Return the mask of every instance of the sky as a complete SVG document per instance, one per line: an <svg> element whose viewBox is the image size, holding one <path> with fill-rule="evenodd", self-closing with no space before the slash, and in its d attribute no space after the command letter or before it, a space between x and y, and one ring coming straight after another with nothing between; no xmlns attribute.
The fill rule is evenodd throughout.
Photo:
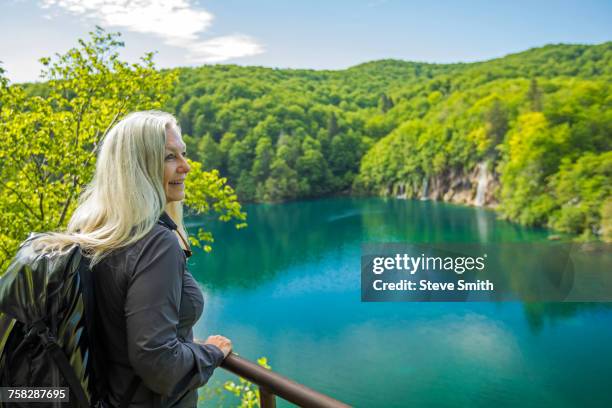
<svg viewBox="0 0 612 408"><path fill-rule="evenodd" d="M612 1L591 0L527 1L466 0L462 1L362 0L100 0L0 0L0 60L8 78L14 83L39 80L41 66L37 59L68 51L98 25L109 31L120 31L126 46L120 54L131 63L148 51L157 51L155 62L161 68L222 63L287 68L342 69L369 61L388 58L437 63L481 61L553 43L596 44L612 40Z"/></svg>

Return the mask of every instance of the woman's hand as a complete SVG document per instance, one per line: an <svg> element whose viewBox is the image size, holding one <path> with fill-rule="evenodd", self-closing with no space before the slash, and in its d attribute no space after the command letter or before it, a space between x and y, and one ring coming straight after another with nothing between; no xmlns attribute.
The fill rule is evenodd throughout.
<svg viewBox="0 0 612 408"><path fill-rule="evenodd" d="M210 344L215 346L219 348L224 354L224 358L227 357L232 350L232 341L227 338L223 336L219 335L214 335L208 337L204 343L205 344ZM197 340L195 341L201 343L201 341Z"/></svg>

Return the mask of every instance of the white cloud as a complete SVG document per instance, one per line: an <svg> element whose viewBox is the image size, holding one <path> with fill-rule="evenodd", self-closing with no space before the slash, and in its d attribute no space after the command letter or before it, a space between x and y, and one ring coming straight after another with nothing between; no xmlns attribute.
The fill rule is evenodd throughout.
<svg viewBox="0 0 612 408"><path fill-rule="evenodd" d="M233 58L256 55L263 52L263 47L250 37L238 34L228 36L218 37L195 44L191 52L190 56L194 62L221 62Z"/></svg>
<svg viewBox="0 0 612 408"><path fill-rule="evenodd" d="M221 62L229 59L255 55L263 52L263 47L255 40L248 36L240 34L219 37L203 40L200 36L211 26L214 16L209 12L202 9L196 9L189 0L41 0L40 6L46 9L61 8L75 15L88 18L103 26L124 28L133 32L156 35L166 44L187 49L191 62Z"/></svg>

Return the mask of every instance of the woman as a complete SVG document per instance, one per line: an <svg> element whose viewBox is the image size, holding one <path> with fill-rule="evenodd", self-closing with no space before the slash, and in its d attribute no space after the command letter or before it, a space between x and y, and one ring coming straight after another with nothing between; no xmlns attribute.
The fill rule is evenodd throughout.
<svg viewBox="0 0 612 408"><path fill-rule="evenodd" d="M129 407L195 407L197 403L197 388L206 383L213 371L231 351L231 342L223 336L211 336L205 341L193 340L192 327L203 311L203 297L194 279L186 269L186 257L189 249L182 221L182 201L184 197L184 180L190 169L185 157L185 145L181 138L180 129L173 115L157 111L131 113L110 130L102 144L93 181L85 190L69 223L67 234L53 234L42 243L60 248L76 241L91 259L101 339L106 348L107 364L108 402L117 408L130 388L136 389Z"/></svg>

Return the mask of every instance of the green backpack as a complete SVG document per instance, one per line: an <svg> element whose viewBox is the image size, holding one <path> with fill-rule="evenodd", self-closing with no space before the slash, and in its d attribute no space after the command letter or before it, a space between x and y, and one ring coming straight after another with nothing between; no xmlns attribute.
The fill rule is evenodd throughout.
<svg viewBox="0 0 612 408"><path fill-rule="evenodd" d="M95 375L105 372L104 347L97 341L95 301L92 277L88 259L82 255L80 248L76 244L61 253L41 253L33 249L32 242L42 234L32 234L21 245L5 273L0 279L0 385L6 387L69 387L70 406L84 408L105 406L104 397L107 391L104 375ZM140 383L140 377L134 377L121 403L121 407L127 407ZM29 402L11 402L11 406L30 406Z"/></svg>

